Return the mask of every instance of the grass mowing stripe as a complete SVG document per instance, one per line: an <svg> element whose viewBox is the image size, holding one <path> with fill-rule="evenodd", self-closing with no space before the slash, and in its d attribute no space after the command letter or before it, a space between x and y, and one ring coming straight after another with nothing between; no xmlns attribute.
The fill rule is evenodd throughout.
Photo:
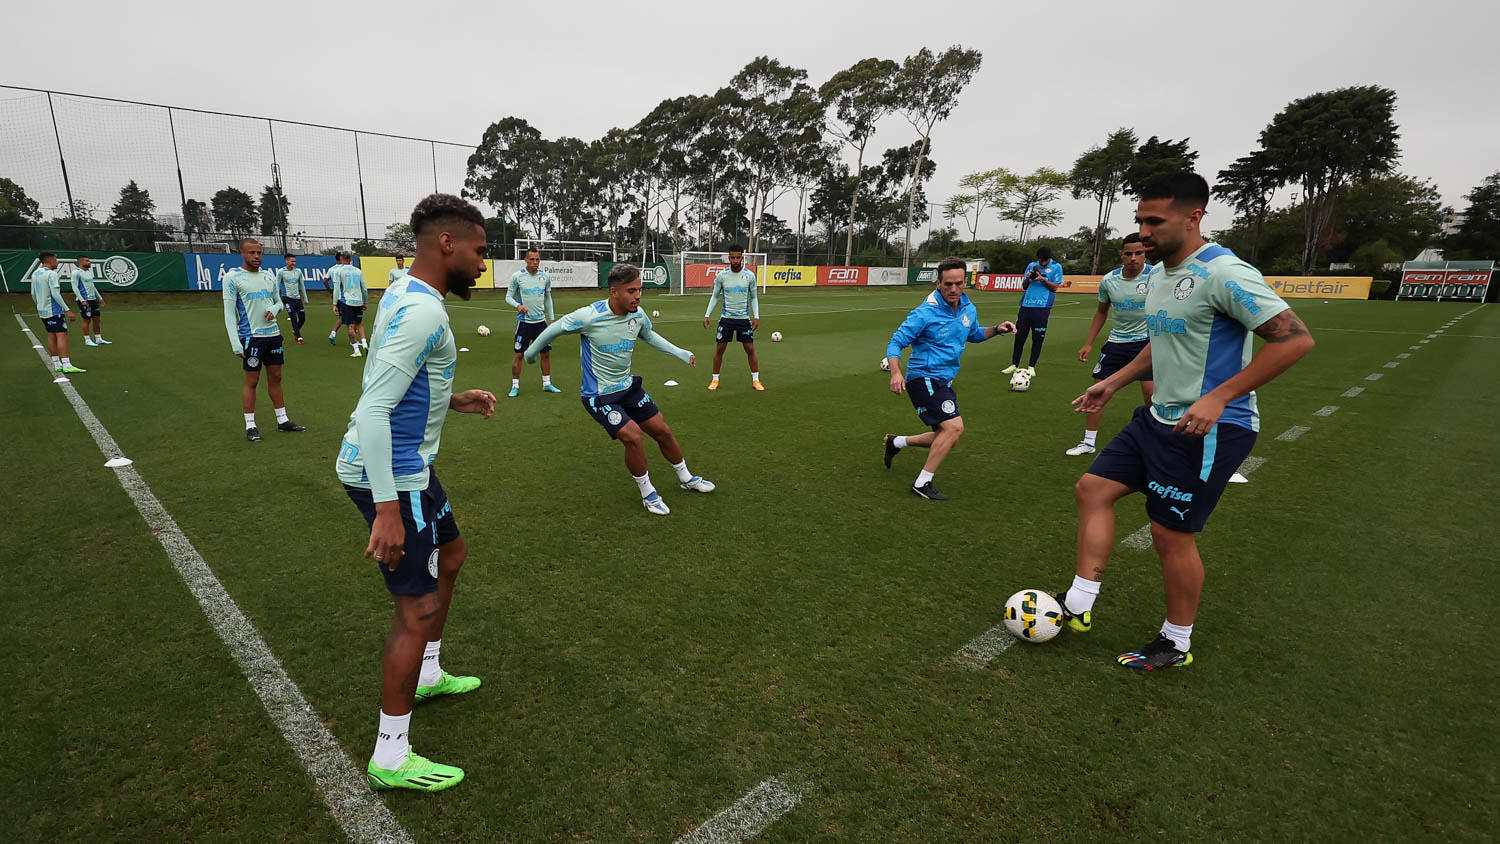
<svg viewBox="0 0 1500 844"><path fill-rule="evenodd" d="M726 844L745 841L756 836L797 805L802 800L803 790L775 776L761 783L730 806L717 814L693 831L678 838L678 844Z"/></svg>
<svg viewBox="0 0 1500 844"><path fill-rule="evenodd" d="M1339 410L1339 406L1331 405L1327 405L1314 412L1314 416L1326 417L1330 416Z"/></svg>
<svg viewBox="0 0 1500 844"><path fill-rule="evenodd" d="M980 669L985 667L1013 644L1016 640L1001 624L993 627L966 643L953 657L954 661L969 668Z"/></svg>
<svg viewBox="0 0 1500 844"><path fill-rule="evenodd" d="M374 796L351 759L345 753L255 629L133 466L114 467L115 475L241 668L271 717L318 786L329 812L352 841L408 842L412 840L387 807ZM59 385L80 420L108 459L123 457L120 447L70 383ZM18 313L15 318L34 345L37 339ZM37 352L46 370L51 373L49 356L43 351Z"/></svg>
<svg viewBox="0 0 1500 844"><path fill-rule="evenodd" d="M1275 438L1278 441L1290 442L1294 441L1312 429L1306 426L1293 426Z"/></svg>

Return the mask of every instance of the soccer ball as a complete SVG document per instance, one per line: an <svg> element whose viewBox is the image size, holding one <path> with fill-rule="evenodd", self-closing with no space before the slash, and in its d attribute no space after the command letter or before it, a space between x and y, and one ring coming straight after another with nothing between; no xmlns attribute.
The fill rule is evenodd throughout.
<svg viewBox="0 0 1500 844"><path fill-rule="evenodd" d="M660 310L654 310L650 313L652 318L660 318Z"/></svg>
<svg viewBox="0 0 1500 844"><path fill-rule="evenodd" d="M491 332L488 326L480 324L477 329L477 333L482 336L488 336Z"/></svg>
<svg viewBox="0 0 1500 844"><path fill-rule="evenodd" d="M1012 376L1010 380L1010 388L1014 391L1023 392L1029 390L1032 377L1029 372L1023 369L1018 369Z"/></svg>
<svg viewBox="0 0 1500 844"><path fill-rule="evenodd" d="M1063 609L1053 596L1040 590L1023 590L1012 595L1006 602L1004 614L1004 625L1011 634L1024 641L1039 643L1049 641L1060 632L1063 622Z"/></svg>
<svg viewBox="0 0 1500 844"><path fill-rule="evenodd" d="M772 332L771 338L773 342L781 342L784 336L778 331Z"/></svg>
<svg viewBox="0 0 1500 844"><path fill-rule="evenodd" d="M889 371L889 359L882 356L879 366L882 371Z"/></svg>

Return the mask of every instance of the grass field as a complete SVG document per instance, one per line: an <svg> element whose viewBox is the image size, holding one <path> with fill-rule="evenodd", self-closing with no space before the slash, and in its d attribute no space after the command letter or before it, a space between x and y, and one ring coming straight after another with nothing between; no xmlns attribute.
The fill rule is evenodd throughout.
<svg viewBox="0 0 1500 844"><path fill-rule="evenodd" d="M970 348L957 386L968 431L936 479L953 500L937 505L909 494L921 457L904 452L891 472L881 466L880 435L921 431L906 398L892 396L877 365L890 332L925 289L773 293L763 300L760 353L767 393L751 393L743 353L731 347L720 391L706 392L713 335L700 325L705 299L647 296L661 333L700 356L695 370L643 346L636 365L684 445L690 467L719 485L711 497L678 492L664 459L649 451L672 516L648 516L615 446L578 406L578 340L559 342L553 372L566 395L542 395L535 366L493 418L450 416L437 466L471 550L444 639L444 667L484 678L479 693L423 705L412 720L416 749L467 769L469 780L442 795L392 794L381 798L416 840L668 840L690 831L772 776L795 787L802 801L764 830L762 840L945 841L1136 839L1493 839L1497 830L1497 626L1485 619L1500 588L1500 453L1490 446L1499 416L1500 308L1460 304L1296 301L1319 346L1262 394L1261 467L1227 493L1200 543L1209 570L1190 668L1146 676L1114 666L1113 655L1149 640L1164 614L1154 553L1118 548L1089 634L1009 648L979 670L952 657L996 623L1012 591L1069 583L1076 523L1070 488L1088 461L1064 456L1083 428L1067 404L1090 380L1077 355L1093 306L1064 297L1030 393L1003 389L1009 338ZM0 423L10 433L0 466L14 490L3 536L4 683L13 690L0 723L10 795L0 817L15 839L332 840L342 835L303 769L11 316L0 362ZM332 317L315 308L304 347L287 346L286 398L305 435L277 434L262 390L262 444L244 442L238 404L239 362L229 353L216 296L113 296L104 319L111 348L76 348L73 383L204 557L345 750L362 767L374 740L381 647L391 606L373 564L361 558L368 531L335 480L332 460L357 397L362 363L322 340ZM512 314L495 295L449 304L462 352L456 388L508 389ZM1016 295L975 293L982 320L1013 318ZM1146 523L1141 498L1120 505L1120 538ZM1124 425L1132 393L1106 411L1103 439ZM28 299L5 298L40 333ZM559 313L598 297L564 293ZM1292 442L1275 439L1293 425L1311 428Z"/></svg>

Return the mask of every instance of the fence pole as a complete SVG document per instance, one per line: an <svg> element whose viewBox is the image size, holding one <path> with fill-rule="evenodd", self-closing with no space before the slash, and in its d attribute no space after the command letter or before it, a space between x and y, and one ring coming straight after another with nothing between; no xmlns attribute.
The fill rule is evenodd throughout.
<svg viewBox="0 0 1500 844"><path fill-rule="evenodd" d="M181 203L181 209L184 219L184 231L189 247L189 252L195 252L192 230L187 219L187 211L185 190L175 130L175 124L172 108L167 107L167 111L173 147L174 159Z"/></svg>
<svg viewBox="0 0 1500 844"><path fill-rule="evenodd" d="M434 194L439 191L436 159L435 154L435 144L433 141L429 141L432 158L433 174Z"/></svg>
<svg viewBox="0 0 1500 844"><path fill-rule="evenodd" d="M368 223L364 188L362 174L362 166L358 141L359 131L353 131L356 156L357 176L358 177L361 206L362 225L364 234L364 240L369 241Z"/></svg>
<svg viewBox="0 0 1500 844"><path fill-rule="evenodd" d="M55 116L51 92L46 93L56 143L58 150L62 176L64 183L69 212L71 218L76 240L80 237L76 212L64 155L60 141L60 137Z"/></svg>
<svg viewBox="0 0 1500 844"><path fill-rule="evenodd" d="M272 120L267 119L269 137L272 156L273 196L277 212L282 244L282 256L289 254L287 235L288 222L287 217L287 208L283 201L284 194L282 188L274 135L274 124Z"/></svg>

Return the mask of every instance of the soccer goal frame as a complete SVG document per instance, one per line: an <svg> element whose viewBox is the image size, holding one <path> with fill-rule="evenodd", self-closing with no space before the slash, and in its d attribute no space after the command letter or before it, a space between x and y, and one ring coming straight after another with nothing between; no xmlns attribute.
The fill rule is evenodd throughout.
<svg viewBox="0 0 1500 844"><path fill-rule="evenodd" d="M611 261L618 261L618 249L615 243L611 242L579 241L575 240L556 240L525 238L516 238L513 242L513 258L519 260L523 258L526 251L532 248L538 249L544 259L548 258L548 251L562 254L553 260L592 260L587 255L609 253ZM577 252L588 253L582 258L568 258L568 252Z"/></svg>
<svg viewBox="0 0 1500 844"><path fill-rule="evenodd" d="M690 264L705 263L717 264L721 263L728 267L728 253L721 251L683 251L676 255L676 276L669 295L710 294L713 286L701 287L686 287L685 267ZM760 294L766 294L766 267L767 253L744 252L745 266L753 268Z"/></svg>

